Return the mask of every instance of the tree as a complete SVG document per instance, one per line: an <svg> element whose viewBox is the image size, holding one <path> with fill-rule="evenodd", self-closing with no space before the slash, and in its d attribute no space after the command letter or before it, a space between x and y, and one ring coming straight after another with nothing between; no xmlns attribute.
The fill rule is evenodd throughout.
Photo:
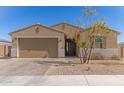
<svg viewBox="0 0 124 93"><path fill-rule="evenodd" d="M106 23L104 18L101 19L103 20L98 21L98 20L94 18L94 16L97 12L95 11L97 10L86 8L83 10L83 14L86 18L84 27L88 34L87 40L83 42L80 40L81 36L80 38L80 33L75 33L75 35L74 39L77 45L77 47L79 50L79 56L81 63L82 65L82 63L86 63L88 64L91 57L92 51L94 47L95 40L102 40L106 39L104 38L111 30L107 28ZM82 25L80 20L79 20L77 20L79 28L80 27L81 29ZM82 48L82 50L79 49Z"/></svg>

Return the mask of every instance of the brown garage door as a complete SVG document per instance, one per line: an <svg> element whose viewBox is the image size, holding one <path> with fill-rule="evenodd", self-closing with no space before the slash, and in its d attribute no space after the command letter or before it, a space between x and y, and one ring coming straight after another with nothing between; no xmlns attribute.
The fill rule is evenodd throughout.
<svg viewBox="0 0 124 93"><path fill-rule="evenodd" d="M18 42L19 44L19 57L24 58L37 58L52 57L57 57L58 55L58 39L56 38L20 38Z"/></svg>

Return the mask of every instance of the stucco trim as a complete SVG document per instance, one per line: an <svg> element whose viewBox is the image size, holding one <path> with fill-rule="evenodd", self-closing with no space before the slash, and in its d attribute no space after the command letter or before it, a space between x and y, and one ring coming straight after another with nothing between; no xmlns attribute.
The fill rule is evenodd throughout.
<svg viewBox="0 0 124 93"><path fill-rule="evenodd" d="M17 58L19 58L19 40L18 42L19 39L17 37Z"/></svg>
<svg viewBox="0 0 124 93"><path fill-rule="evenodd" d="M16 38L56 38L60 39L60 36L16 36Z"/></svg>
<svg viewBox="0 0 124 93"><path fill-rule="evenodd" d="M17 48L12 48L11 51L11 57L17 57Z"/></svg>
<svg viewBox="0 0 124 93"><path fill-rule="evenodd" d="M4 45L13 46L11 45L13 44L9 43L0 42L0 45Z"/></svg>
<svg viewBox="0 0 124 93"><path fill-rule="evenodd" d="M81 30L85 30L84 29L72 24L64 22L63 22L50 26L53 28L59 25L64 25L62 24L67 25Z"/></svg>
<svg viewBox="0 0 124 93"><path fill-rule="evenodd" d="M64 34L65 33L61 30L60 30L50 27L39 24L36 24L29 26L18 30L13 32L10 32L9 35L13 35L11 34L16 33L22 31L23 31L32 27L38 26L46 28L51 30L54 31Z"/></svg>
<svg viewBox="0 0 124 93"><path fill-rule="evenodd" d="M109 48L103 49L99 48L95 48L92 50L92 54L94 54L99 53L105 57L111 57L117 55L115 56L119 56L119 51L118 53L119 49L117 48ZM82 51L82 48L80 48L80 51ZM82 52L81 55L82 57ZM78 54L79 56L79 53Z"/></svg>
<svg viewBox="0 0 124 93"><path fill-rule="evenodd" d="M58 57L65 57L65 49L64 48L60 49L62 48L58 48Z"/></svg>
<svg viewBox="0 0 124 93"><path fill-rule="evenodd" d="M54 38L58 39L58 42L61 38L58 36L18 36L16 37L17 39L17 50L16 48L17 52L17 58L19 58L19 42L18 41L20 37L20 39L23 38ZM64 53L65 50L59 48L59 45L58 48L58 57L64 57L65 55L65 51Z"/></svg>

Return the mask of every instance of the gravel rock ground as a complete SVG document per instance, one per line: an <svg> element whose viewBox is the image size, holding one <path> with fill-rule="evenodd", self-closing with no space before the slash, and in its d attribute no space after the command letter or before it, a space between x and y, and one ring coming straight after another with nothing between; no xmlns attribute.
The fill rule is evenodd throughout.
<svg viewBox="0 0 124 93"><path fill-rule="evenodd" d="M124 73L124 61L114 60L94 60L90 61L90 64L80 64L78 59L76 60L75 58L74 60L70 59L69 58L69 63L67 63L68 60L62 59L56 60L58 59L49 60L51 59L45 60L37 59L33 60L25 59L7 59L3 59L1 60L0 61L0 75L12 75L12 76L16 75L21 76L41 75L123 75Z"/></svg>
<svg viewBox="0 0 124 93"><path fill-rule="evenodd" d="M114 60L94 60L90 61L90 64L80 64L80 63L78 59L69 58L71 59L0 59L0 86L11 86L16 85L34 86L52 86L50 85L59 86L64 85L69 86L67 85L72 85L76 86L76 85L80 86L101 85L124 85L124 61Z"/></svg>

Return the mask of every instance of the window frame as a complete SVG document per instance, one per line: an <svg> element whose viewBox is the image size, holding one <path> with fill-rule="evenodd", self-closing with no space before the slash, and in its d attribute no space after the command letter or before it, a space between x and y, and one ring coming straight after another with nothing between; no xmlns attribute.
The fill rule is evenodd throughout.
<svg viewBox="0 0 124 93"><path fill-rule="evenodd" d="M98 36L96 36L95 38L95 48L105 49L106 47L106 37L104 36L99 36L100 38L98 38L101 40L98 41L96 40ZM101 37L104 39L100 39ZM97 45L98 43L98 46L96 46Z"/></svg>

